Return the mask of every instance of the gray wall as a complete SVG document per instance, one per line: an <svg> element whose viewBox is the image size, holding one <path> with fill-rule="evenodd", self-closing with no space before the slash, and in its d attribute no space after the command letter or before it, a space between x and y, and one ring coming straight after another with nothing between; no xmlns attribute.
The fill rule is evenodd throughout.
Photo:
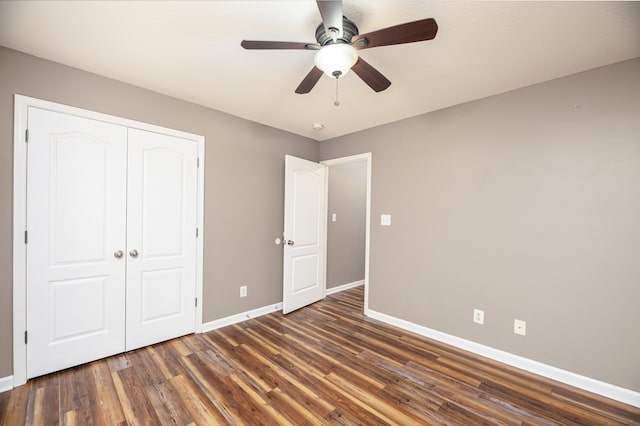
<svg viewBox="0 0 640 426"><path fill-rule="evenodd" d="M208 321L282 301L282 248L273 244L273 239L282 233L283 219L284 154L290 154L317 162L317 142L126 84L0 47L0 377L12 376L12 207L13 163L13 110L14 94L21 94L202 135L206 137L203 321ZM239 287L243 284L249 285L247 298L239 299Z"/></svg>
<svg viewBox="0 0 640 426"><path fill-rule="evenodd" d="M640 391L640 197L640 59L634 59L320 143L321 160L372 151L372 220L370 256L370 309L635 391ZM513 318L527 320L527 337L513 334ZM473 307L485 310L485 326L472 323ZM379 227L381 213L392 214L392 227Z"/></svg>
<svg viewBox="0 0 640 426"><path fill-rule="evenodd" d="M327 288L364 280L365 260L366 196L367 161L359 161L352 163L338 164L329 167L327 241ZM332 221L332 213L336 214L336 222Z"/></svg>

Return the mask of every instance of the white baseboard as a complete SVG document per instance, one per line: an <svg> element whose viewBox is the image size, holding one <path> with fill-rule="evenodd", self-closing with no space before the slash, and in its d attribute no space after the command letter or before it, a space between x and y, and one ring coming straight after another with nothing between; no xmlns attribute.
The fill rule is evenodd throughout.
<svg viewBox="0 0 640 426"><path fill-rule="evenodd" d="M264 315L282 310L282 303L278 303L276 304L266 306L226 317L205 323L202 326L202 332L206 332L237 323Z"/></svg>
<svg viewBox="0 0 640 426"><path fill-rule="evenodd" d="M13 376L7 376L9 377L4 377L0 378L0 393L3 392L13 389Z"/></svg>
<svg viewBox="0 0 640 426"><path fill-rule="evenodd" d="M356 281L349 283L326 289L326 295L330 295L335 293L353 288L363 285L364 285L364 280L358 280L360 281Z"/></svg>
<svg viewBox="0 0 640 426"><path fill-rule="evenodd" d="M400 328L450 345L509 365L548 378L594 393L640 408L640 392L638 392L594 379L529 359L435 330L404 320L375 311L367 309L365 315Z"/></svg>
<svg viewBox="0 0 640 426"><path fill-rule="evenodd" d="M206 332L254 318L282 310L282 302L266 306L241 313L236 314L216 320L205 323L202 324L202 332ZM326 290L325 294L328 295L356 287L364 284L364 280L361 280L331 288Z"/></svg>

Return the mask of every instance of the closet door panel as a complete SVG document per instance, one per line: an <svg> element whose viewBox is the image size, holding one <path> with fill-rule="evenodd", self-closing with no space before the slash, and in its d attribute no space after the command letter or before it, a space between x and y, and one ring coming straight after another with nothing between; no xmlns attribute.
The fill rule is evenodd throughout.
<svg viewBox="0 0 640 426"><path fill-rule="evenodd" d="M125 258L113 255L125 250L127 132L125 127L30 107L28 118L30 137L28 148L27 226L28 230L27 259L27 377L33 377L104 357L124 351L125 293Z"/></svg>
<svg viewBox="0 0 640 426"><path fill-rule="evenodd" d="M135 129L129 129L128 136L129 140L127 238L127 319L126 346L129 350L194 332L195 326L196 232L197 166L197 142Z"/></svg>

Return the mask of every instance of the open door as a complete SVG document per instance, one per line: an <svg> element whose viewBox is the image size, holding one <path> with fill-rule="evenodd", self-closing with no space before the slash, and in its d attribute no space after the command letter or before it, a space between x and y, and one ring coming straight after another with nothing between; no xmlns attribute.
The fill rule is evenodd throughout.
<svg viewBox="0 0 640 426"><path fill-rule="evenodd" d="M283 291L283 313L285 314L325 298L325 264L326 250L325 246L326 202L325 180L326 166L306 160L287 155L285 159L285 191L283 244L284 248Z"/></svg>

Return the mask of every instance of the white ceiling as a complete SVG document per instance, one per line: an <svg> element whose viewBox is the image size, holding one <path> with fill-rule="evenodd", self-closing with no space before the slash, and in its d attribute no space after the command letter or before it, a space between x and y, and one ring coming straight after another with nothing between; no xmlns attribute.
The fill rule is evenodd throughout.
<svg viewBox="0 0 640 426"><path fill-rule="evenodd" d="M313 0L281 1L0 1L0 45L95 73L318 140L323 140L581 71L640 56L640 2L525 2L344 0L344 14L357 24L361 33L433 16L439 24L439 34L431 41L361 50L360 55L393 82L388 90L376 94L352 72L340 80L340 107L334 107L335 82L324 76L309 95L296 95L294 90L313 65L313 51L246 51L239 46L242 39L312 42L321 17ZM319 132L311 129L312 123L323 123L325 128Z"/></svg>

